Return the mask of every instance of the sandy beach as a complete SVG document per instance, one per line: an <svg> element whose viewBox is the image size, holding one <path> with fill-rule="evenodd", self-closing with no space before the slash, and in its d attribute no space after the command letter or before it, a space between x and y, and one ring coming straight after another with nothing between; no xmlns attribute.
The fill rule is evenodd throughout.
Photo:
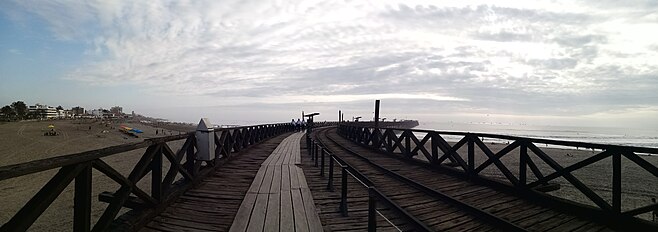
<svg viewBox="0 0 658 232"><path fill-rule="evenodd" d="M121 144L141 141L146 138L171 135L180 133L176 129L188 131L194 130L194 126L172 126L165 128L140 123L118 122L103 122L95 120L55 120L48 121L14 122L0 124L0 166L15 164L112 146ZM0 223L6 223L58 170L54 169L15 178L0 181L0 198L3 202L0 206ZM73 184L70 184L59 197L30 228L31 231L70 231L73 215ZM97 198L98 194L104 191L114 191L118 189L119 185L95 169L93 173L92 218L94 224L108 204L98 202ZM105 162L124 175L128 174L145 151L144 148L103 158ZM122 133L118 129L120 125L137 128L143 131L137 139ZM145 191L150 192L150 175L147 175L138 185ZM53 125L59 136L44 136L44 133L50 130L49 125ZM178 150L184 141L175 141L167 144L174 150ZM164 169L168 168L168 164L165 160Z"/></svg>

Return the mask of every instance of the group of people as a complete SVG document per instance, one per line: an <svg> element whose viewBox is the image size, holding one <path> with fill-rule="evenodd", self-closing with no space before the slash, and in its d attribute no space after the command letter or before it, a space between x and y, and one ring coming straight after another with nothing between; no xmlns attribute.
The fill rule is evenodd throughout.
<svg viewBox="0 0 658 232"><path fill-rule="evenodd" d="M291 123L294 127L296 131L301 131L305 130L307 126L307 122L298 118L296 122L293 118L291 122Z"/></svg>

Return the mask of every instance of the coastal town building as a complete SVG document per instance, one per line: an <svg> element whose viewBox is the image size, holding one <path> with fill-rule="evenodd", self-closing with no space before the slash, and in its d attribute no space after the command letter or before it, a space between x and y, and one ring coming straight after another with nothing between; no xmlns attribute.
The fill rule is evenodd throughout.
<svg viewBox="0 0 658 232"><path fill-rule="evenodd" d="M47 119L56 118L59 116L58 111L55 107L39 104L38 103L32 106L28 106L28 116L32 118L39 119Z"/></svg>
<svg viewBox="0 0 658 232"><path fill-rule="evenodd" d="M115 116L119 116L123 114L122 109L123 111L123 108L119 106L114 106L112 107L111 107L109 111L115 115Z"/></svg>
<svg viewBox="0 0 658 232"><path fill-rule="evenodd" d="M92 110L90 114L94 117L97 118L115 118L119 116L109 110L101 108L98 109L96 109Z"/></svg>
<svg viewBox="0 0 658 232"><path fill-rule="evenodd" d="M85 111L83 107L77 106L78 107L73 107L71 110L71 112L74 117L81 116L85 114Z"/></svg>

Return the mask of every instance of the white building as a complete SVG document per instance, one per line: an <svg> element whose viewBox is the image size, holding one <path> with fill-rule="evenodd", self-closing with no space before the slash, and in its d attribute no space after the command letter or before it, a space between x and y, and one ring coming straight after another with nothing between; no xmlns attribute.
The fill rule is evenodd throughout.
<svg viewBox="0 0 658 232"><path fill-rule="evenodd" d="M103 110L102 108L100 109L94 109L91 111L91 115L95 116L93 117L97 117L99 118L103 116Z"/></svg>
<svg viewBox="0 0 658 232"><path fill-rule="evenodd" d="M72 118L73 116L73 114L71 110L57 110L58 119L59 118Z"/></svg>
<svg viewBox="0 0 658 232"><path fill-rule="evenodd" d="M46 105L36 104L33 106L28 106L28 114L35 118L45 119L56 118L60 115L58 115L58 110L54 107L48 106Z"/></svg>

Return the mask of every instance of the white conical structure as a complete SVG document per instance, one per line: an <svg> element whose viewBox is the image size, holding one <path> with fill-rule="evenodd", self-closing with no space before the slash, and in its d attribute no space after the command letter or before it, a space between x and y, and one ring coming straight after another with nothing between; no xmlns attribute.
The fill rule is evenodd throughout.
<svg viewBox="0 0 658 232"><path fill-rule="evenodd" d="M215 159L215 147L214 134L214 130L213 126L207 118L201 118L196 130L195 137L196 135L197 149L198 149L197 154L195 158L198 160L209 161Z"/></svg>

